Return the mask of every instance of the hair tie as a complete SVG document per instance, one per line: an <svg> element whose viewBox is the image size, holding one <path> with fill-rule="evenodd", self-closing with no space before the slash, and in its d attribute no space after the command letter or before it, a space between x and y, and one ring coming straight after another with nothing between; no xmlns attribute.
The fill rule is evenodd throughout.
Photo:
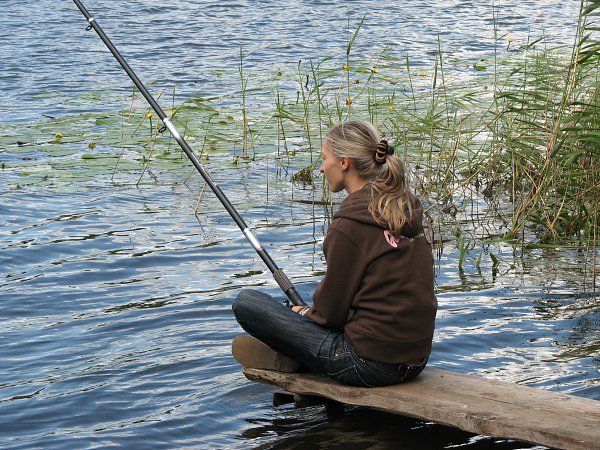
<svg viewBox="0 0 600 450"><path fill-rule="evenodd" d="M390 155L394 154L394 149L390 144L389 146L387 141L382 139L379 142L375 150L374 158L375 162L379 164L383 164L386 162L386 158L388 154Z"/></svg>

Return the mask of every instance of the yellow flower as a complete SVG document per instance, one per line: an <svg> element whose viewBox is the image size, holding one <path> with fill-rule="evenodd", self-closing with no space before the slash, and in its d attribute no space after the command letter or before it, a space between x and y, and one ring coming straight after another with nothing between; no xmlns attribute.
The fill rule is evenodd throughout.
<svg viewBox="0 0 600 450"><path fill-rule="evenodd" d="M422 72L421 72L417 74L421 77L425 77L427 76L426 73Z"/></svg>
<svg viewBox="0 0 600 450"><path fill-rule="evenodd" d="M346 101L346 105L348 105L348 106L352 104L352 99L349 97L347 97Z"/></svg>
<svg viewBox="0 0 600 450"><path fill-rule="evenodd" d="M349 66L350 65L346 64L343 66L343 70L345 71L349 71Z"/></svg>
<svg viewBox="0 0 600 450"><path fill-rule="evenodd" d="M394 106L392 105L390 105L388 109L389 109L390 113L391 112L394 110Z"/></svg>
<svg viewBox="0 0 600 450"><path fill-rule="evenodd" d="M63 138L63 134L61 133L56 133L55 135L55 139L57 140L61 140Z"/></svg>
<svg viewBox="0 0 600 450"><path fill-rule="evenodd" d="M514 41L513 40L512 38L508 38L508 42L510 43Z"/></svg>
<svg viewBox="0 0 600 450"><path fill-rule="evenodd" d="M373 67L369 70L373 73L377 73L377 71L376 67Z"/></svg>
<svg viewBox="0 0 600 450"><path fill-rule="evenodd" d="M154 115L150 112L148 112L145 117L148 118L152 118L153 116Z"/></svg>

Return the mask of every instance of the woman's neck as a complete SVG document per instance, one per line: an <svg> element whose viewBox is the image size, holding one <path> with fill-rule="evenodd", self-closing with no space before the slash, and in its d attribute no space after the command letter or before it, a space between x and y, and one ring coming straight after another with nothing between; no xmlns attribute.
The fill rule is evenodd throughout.
<svg viewBox="0 0 600 450"><path fill-rule="evenodd" d="M361 189L365 186L367 185L369 180L361 177L355 176L356 177L349 176L346 181L346 185L345 188L349 195Z"/></svg>

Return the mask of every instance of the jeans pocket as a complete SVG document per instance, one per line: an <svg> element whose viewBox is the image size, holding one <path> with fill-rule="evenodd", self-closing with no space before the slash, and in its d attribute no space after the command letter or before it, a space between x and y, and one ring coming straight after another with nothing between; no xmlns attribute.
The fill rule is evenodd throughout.
<svg viewBox="0 0 600 450"><path fill-rule="evenodd" d="M362 378L357 366L358 365L352 364L337 372L333 373L326 374L331 378L339 382L344 385L352 386L369 387L374 387L369 384Z"/></svg>
<svg viewBox="0 0 600 450"><path fill-rule="evenodd" d="M320 365L324 373L329 377L345 385L360 386L369 386L361 377L359 371L360 358L355 353L351 345L344 338L343 334L332 337L331 344L326 352L319 356Z"/></svg>
<svg viewBox="0 0 600 450"><path fill-rule="evenodd" d="M425 367L427 359L421 365L398 364L398 365L379 362L371 360L363 360L363 364L359 365L358 370L361 377L369 383L375 386L381 386L399 384L403 382L408 381L418 376Z"/></svg>
<svg viewBox="0 0 600 450"><path fill-rule="evenodd" d="M335 378L337 374L339 374L354 366L354 362L351 353L344 348L338 347L333 349L331 356L320 357L321 365L325 373L329 376Z"/></svg>

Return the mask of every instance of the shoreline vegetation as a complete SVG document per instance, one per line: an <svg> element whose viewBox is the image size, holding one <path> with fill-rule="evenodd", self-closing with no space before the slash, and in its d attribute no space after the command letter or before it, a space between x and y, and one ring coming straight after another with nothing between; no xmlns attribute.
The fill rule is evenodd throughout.
<svg viewBox="0 0 600 450"><path fill-rule="evenodd" d="M600 227L600 0L582 0L576 39L572 47L549 47L541 37L518 47L509 36L494 35L497 46L493 56L477 61L462 61L445 54L440 41L434 65L429 70L411 65L410 54L400 58L385 48L365 62L354 59L353 50L365 18L353 29L342 57L300 62L291 71L251 72L245 67L242 47L236 73L239 89L237 95L217 97L199 93L177 105L176 93L150 88L175 124L211 171L211 160L227 161L233 167L263 159L272 167L281 166L290 175L288 181L321 190L321 202L331 201L321 178L317 178L321 142L330 126L349 117L367 119L377 124L407 162L418 195L429 201L428 213L437 225L452 230L463 260L474 248L489 256L495 269L499 259L485 249L494 244L508 244L522 249L572 247L584 252L586 270L595 285ZM89 113L24 125L2 126L0 171L11 174L9 185L16 189L31 184L85 181L101 174L121 184L124 173L128 183L148 182L150 169L189 173L189 163L167 131L161 134L161 124L134 88L129 98L129 106L118 113Z"/></svg>

